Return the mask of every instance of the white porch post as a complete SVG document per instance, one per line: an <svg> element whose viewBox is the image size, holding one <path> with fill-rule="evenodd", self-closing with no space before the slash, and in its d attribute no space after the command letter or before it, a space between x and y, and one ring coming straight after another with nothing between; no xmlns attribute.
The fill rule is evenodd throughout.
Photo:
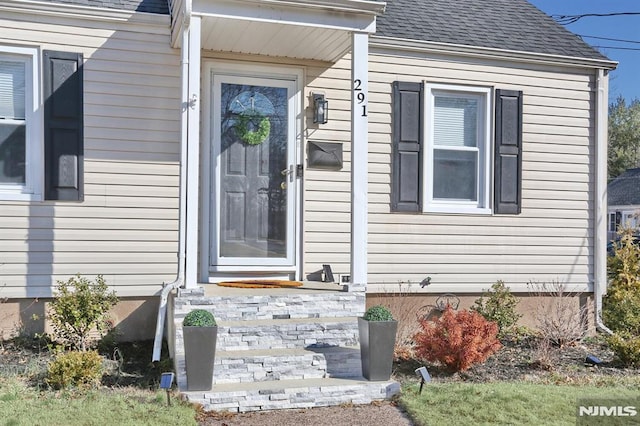
<svg viewBox="0 0 640 426"><path fill-rule="evenodd" d="M352 75L351 126L351 246L350 258L351 268L350 273L353 286L366 286L367 276L368 194L368 116L368 33L352 33L352 62L351 67Z"/></svg>
<svg viewBox="0 0 640 426"><path fill-rule="evenodd" d="M187 105L187 182L186 241L186 255L185 288L195 288L198 284L198 247L199 219L199 166L200 144L200 81L201 29L201 17L191 16L188 39L188 99L183 100Z"/></svg>

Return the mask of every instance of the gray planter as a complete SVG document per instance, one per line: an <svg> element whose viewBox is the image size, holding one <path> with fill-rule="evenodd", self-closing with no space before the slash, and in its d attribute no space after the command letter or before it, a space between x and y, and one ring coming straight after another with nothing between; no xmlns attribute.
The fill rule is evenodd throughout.
<svg viewBox="0 0 640 426"><path fill-rule="evenodd" d="M212 390L213 370L217 337L218 326L208 327L203 327L183 326L184 343L187 380L187 391L201 391Z"/></svg>
<svg viewBox="0 0 640 426"><path fill-rule="evenodd" d="M390 379L392 368L394 347L395 343L397 327L397 321L367 321L362 318L358 318L359 333L363 376L370 381L386 381Z"/></svg>

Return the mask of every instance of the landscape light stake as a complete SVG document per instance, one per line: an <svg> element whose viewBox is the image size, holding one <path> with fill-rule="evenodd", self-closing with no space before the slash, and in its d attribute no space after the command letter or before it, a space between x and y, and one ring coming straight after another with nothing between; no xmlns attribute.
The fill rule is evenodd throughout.
<svg viewBox="0 0 640 426"><path fill-rule="evenodd" d="M161 389L166 389L167 395L167 403L169 407L171 405L170 400L170 392L174 378L174 374L173 372L170 372L166 373L162 373L161 375L160 386Z"/></svg>
<svg viewBox="0 0 640 426"><path fill-rule="evenodd" d="M588 354L585 360L585 364L589 365L590 366L595 366L601 364L602 364L602 360L595 356L590 354L589 356Z"/></svg>
<svg viewBox="0 0 640 426"><path fill-rule="evenodd" d="M419 377L421 381L420 383L419 394L421 394L425 382L430 382L431 378L426 368L426 367L423 366L415 370L416 374L418 374Z"/></svg>

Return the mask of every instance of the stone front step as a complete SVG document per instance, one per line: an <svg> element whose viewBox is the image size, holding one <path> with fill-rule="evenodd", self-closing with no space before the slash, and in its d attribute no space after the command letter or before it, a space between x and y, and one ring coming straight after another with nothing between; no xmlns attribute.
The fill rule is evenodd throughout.
<svg viewBox="0 0 640 426"><path fill-rule="evenodd" d="M219 321L218 326L217 350L224 351L232 351L264 349L300 348L330 346L354 346L358 344L358 330L357 317L330 317L324 318L289 319L242 321Z"/></svg>
<svg viewBox="0 0 640 426"><path fill-rule="evenodd" d="M339 286L305 282L303 287L283 289L237 289L206 285L200 289L180 290L172 305L173 311L175 362L179 389L186 389L186 381L182 325L182 319L191 309L202 308L211 311L218 321L218 337L214 370L214 382L212 392L184 392L189 401L201 404L204 410L240 412L264 410L318 407L345 404L366 404L376 400L388 399L400 390L396 382L372 382L362 379L361 373L357 318L365 311L365 289L354 289L350 292L339 291Z"/></svg>
<svg viewBox="0 0 640 426"><path fill-rule="evenodd" d="M316 348L276 349L244 351L217 351L214 367L214 384L239 383L333 377L357 377L362 376L359 347L318 347Z"/></svg>
<svg viewBox="0 0 640 426"><path fill-rule="evenodd" d="M284 380L269 382L262 382L216 385L211 391L203 392L182 392L186 399L190 402L199 404L207 411L242 412L283 409L296 409L329 406L335 406L343 404L368 404L374 401L388 399L400 391L399 384L391 381L385 382L370 382L362 378L350 379L322 378L324 379Z"/></svg>
<svg viewBox="0 0 640 426"><path fill-rule="evenodd" d="M253 289L258 293L252 295L248 289L238 289L219 287L215 286L206 293L215 291L215 295L206 294L202 289L188 290L182 290L175 303L175 317L179 320L191 310L200 307L213 307L212 311L218 321L259 320L333 317L362 316L365 308L365 295L364 291L354 292L346 292L334 290L322 289L306 289L309 283L305 283L305 287L289 289Z"/></svg>

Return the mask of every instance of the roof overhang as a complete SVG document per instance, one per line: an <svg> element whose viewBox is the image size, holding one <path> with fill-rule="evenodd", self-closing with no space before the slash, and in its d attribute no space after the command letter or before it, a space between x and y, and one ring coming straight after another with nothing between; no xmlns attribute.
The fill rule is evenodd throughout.
<svg viewBox="0 0 640 426"><path fill-rule="evenodd" d="M375 33L376 27L376 17L384 11L385 3L377 1L359 0L341 0L331 1L309 0L175 0L172 3L172 43L176 48L181 44L181 32L189 26L191 16L201 17L201 45L203 49L215 51L328 61L335 61L351 48L351 32Z"/></svg>
<svg viewBox="0 0 640 426"><path fill-rule="evenodd" d="M83 19L95 21L103 21L132 24L140 28L146 25L159 26L166 28L169 21L169 17L165 15L145 12L138 12L131 10L107 8L84 5L78 5L67 3L58 3L50 1L10 0L0 0L0 13L4 14L17 13L21 13L53 17L58 17L72 19Z"/></svg>
<svg viewBox="0 0 640 426"><path fill-rule="evenodd" d="M372 36L370 40L370 47L382 52L416 52L434 54L443 54L456 56L477 57L515 62L532 63L596 69L613 70L617 67L618 62L612 61L529 52L462 45L405 39L377 36Z"/></svg>

